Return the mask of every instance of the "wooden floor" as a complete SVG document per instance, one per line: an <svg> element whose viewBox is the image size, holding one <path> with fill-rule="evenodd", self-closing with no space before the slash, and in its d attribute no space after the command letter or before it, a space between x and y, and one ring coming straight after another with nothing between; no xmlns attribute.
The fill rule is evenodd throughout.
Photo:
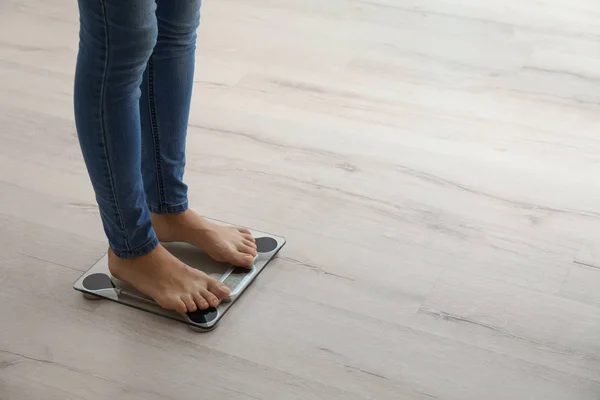
<svg viewBox="0 0 600 400"><path fill-rule="evenodd" d="M72 289L73 282L105 252L107 246L74 129L72 91L78 27L76 1L2 0L0 12L0 400L154 400L221 399L594 400L600 399L600 3L596 0L205 0L199 37L197 74L189 139L187 178L194 206L208 216L285 236L289 243L213 333L198 334L177 323L108 302L88 302Z"/></svg>

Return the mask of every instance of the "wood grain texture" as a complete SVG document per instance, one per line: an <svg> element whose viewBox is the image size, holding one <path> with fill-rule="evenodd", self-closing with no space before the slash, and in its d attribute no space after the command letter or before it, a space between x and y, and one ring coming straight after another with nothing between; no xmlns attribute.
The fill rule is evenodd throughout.
<svg viewBox="0 0 600 400"><path fill-rule="evenodd" d="M106 242L74 129L72 92L78 28L76 2L7 0L0 2L0 400L75 399L218 399L597 400L600 396L600 136L600 5L597 1L387 0L236 0L204 2L188 141L187 180L193 205L207 216L286 236L288 244L212 333L198 335L177 323L108 302L88 302L72 289L72 283L105 252Z"/></svg>

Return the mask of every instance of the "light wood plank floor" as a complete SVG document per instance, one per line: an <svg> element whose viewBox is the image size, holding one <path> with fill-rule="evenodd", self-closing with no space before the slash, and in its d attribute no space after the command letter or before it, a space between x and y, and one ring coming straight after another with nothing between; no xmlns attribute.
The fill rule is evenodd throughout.
<svg viewBox="0 0 600 400"><path fill-rule="evenodd" d="M0 400L220 399L595 400L600 399L600 28L600 3L596 0L205 0L199 33L197 74L190 131L187 177L194 206L208 216L286 236L289 243L213 333L198 334L177 323L108 302L86 302L71 286L78 276L105 252L106 244L74 130L72 90L78 27L76 1L2 0L0 12Z"/></svg>

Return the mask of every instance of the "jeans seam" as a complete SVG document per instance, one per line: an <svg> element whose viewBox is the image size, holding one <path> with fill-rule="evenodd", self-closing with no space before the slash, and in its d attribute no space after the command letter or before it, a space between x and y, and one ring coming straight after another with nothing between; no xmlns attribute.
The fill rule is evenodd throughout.
<svg viewBox="0 0 600 400"><path fill-rule="evenodd" d="M148 102L151 128L154 146L154 154L156 171L157 187L159 201L161 204L165 202L164 188L162 172L162 166L160 160L160 139L158 129L154 92L154 81L152 55L148 62Z"/></svg>
<svg viewBox="0 0 600 400"><path fill-rule="evenodd" d="M125 246L129 252L131 251L130 244L130 240L127 233L123 219L121 210L115 190L115 183L111 166L110 157L107 148L105 118L105 103L106 85L110 55L110 42L108 24L106 14L106 6L104 0L100 0L105 37L105 44L106 52L102 80L100 98L100 113L101 139L108 172L112 195L117 212L117 215L120 226L119 227L125 236Z"/></svg>

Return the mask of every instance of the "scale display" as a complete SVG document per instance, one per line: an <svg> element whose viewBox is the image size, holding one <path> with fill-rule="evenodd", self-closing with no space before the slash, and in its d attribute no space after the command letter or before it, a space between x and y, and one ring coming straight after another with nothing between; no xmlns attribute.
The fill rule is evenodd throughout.
<svg viewBox="0 0 600 400"><path fill-rule="evenodd" d="M240 267L236 267L231 271L223 281L223 282L231 291L233 293L237 291L236 289L242 284L242 282L250 276L255 269L249 269Z"/></svg>

